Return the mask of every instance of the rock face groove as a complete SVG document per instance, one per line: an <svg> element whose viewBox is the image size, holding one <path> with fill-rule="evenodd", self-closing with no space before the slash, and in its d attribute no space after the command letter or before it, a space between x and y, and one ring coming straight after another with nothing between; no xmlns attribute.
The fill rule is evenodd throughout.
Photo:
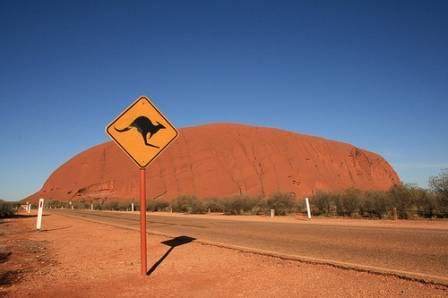
<svg viewBox="0 0 448 298"><path fill-rule="evenodd" d="M233 124L212 124L181 129L179 138L147 168L149 198L171 199L183 194L194 195L200 198L213 197L225 197L243 194L252 195L268 195L275 192L283 192L290 193L298 198L311 195L317 191L337 191L352 187L364 190L386 190L399 182L399 178L391 166L380 155L341 142L270 128ZM44 184L41 190L25 200L33 201L40 197L61 200L137 200L139 190L139 175L137 166L111 141L93 147L77 155L55 170Z"/></svg>

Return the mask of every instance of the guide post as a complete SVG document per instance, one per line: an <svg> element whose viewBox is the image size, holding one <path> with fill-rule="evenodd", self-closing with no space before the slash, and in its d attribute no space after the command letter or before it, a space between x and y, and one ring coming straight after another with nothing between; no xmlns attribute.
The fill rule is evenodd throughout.
<svg viewBox="0 0 448 298"><path fill-rule="evenodd" d="M307 217L310 221L311 217L311 212L310 208L309 199L307 198L305 198L307 213Z"/></svg>
<svg viewBox="0 0 448 298"><path fill-rule="evenodd" d="M42 227L42 217L43 213L44 199L42 198L39 199L38 207L38 211L36 225L36 229L40 231Z"/></svg>

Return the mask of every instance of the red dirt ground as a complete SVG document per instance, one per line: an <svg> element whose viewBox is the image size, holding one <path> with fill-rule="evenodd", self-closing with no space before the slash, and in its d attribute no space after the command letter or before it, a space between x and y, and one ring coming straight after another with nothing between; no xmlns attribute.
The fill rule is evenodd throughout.
<svg viewBox="0 0 448 298"><path fill-rule="evenodd" d="M333 296L342 297L376 297L380 296L395 297L447 297L448 289L444 287L428 285L392 277L339 269L321 265L313 265L257 255L192 242L175 247L148 277L140 277L139 272L139 236L138 232L56 215L44 216L44 232L34 232L35 218L12 219L0 225L0 245L13 253L1 264L3 272L20 270L9 284L0 285L0 295L11 297L172 297L178 296L199 297L280 297L290 296L311 297ZM148 235L148 263L150 267L158 261L169 250L169 246L160 243L169 239L160 236Z"/></svg>

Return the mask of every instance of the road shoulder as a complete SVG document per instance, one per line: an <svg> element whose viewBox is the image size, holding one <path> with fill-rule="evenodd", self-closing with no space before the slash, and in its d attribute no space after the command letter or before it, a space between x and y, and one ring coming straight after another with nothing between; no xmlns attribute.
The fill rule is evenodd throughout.
<svg viewBox="0 0 448 298"><path fill-rule="evenodd" d="M212 293L217 297L240 296L256 297L263 296L352 296L405 296L410 297L433 296L446 296L448 292L446 287L429 285L388 276L383 276L320 265L307 264L201 244L194 241L173 247L166 244L169 238L155 235L148 236L148 265L158 264L149 277L139 278L139 236L138 232L53 214L45 218L45 232L33 232L33 218L18 221L12 220L12 225L21 225L27 231L26 238L32 241L44 241L48 247L50 259L55 260L47 270L40 274L30 272L19 281L6 289L9 296L16 297L31 295L39 297L66 296L119 296L124 297L147 296L187 296L206 297Z"/></svg>

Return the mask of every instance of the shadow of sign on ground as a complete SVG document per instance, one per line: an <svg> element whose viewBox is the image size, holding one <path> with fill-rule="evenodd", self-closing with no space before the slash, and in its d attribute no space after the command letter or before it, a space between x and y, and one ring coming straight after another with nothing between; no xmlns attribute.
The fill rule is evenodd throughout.
<svg viewBox="0 0 448 298"><path fill-rule="evenodd" d="M170 247L164 255L155 263L153 265L147 272L148 276L152 274L163 261L165 260L175 247L193 242L197 238L193 238L188 236L179 236L172 239L161 242L161 243Z"/></svg>

